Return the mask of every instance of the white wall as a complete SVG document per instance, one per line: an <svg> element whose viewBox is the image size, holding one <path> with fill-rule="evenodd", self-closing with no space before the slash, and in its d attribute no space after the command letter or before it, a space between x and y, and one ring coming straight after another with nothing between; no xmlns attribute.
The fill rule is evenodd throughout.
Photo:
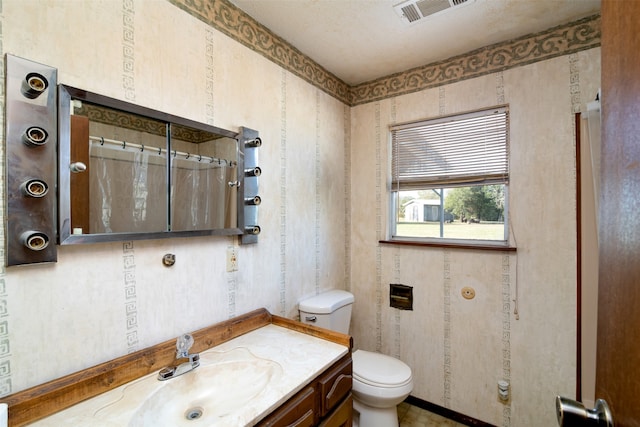
<svg viewBox="0 0 640 427"><path fill-rule="evenodd" d="M165 1L125 1L1 0L1 51L58 68L62 83L235 131L242 125L259 131L264 143L258 154L262 170L259 244L239 247L239 272L226 273L226 247L238 243L233 237L211 237L59 247L57 264L0 268L0 393L4 395L18 391L226 319L263 306L278 315L295 316L299 299L331 286L345 286L345 190L346 183L345 151L349 117L345 105ZM165 253L175 253L176 265L167 269L161 262Z"/></svg>
<svg viewBox="0 0 640 427"><path fill-rule="evenodd" d="M496 425L532 426L555 425L555 395L575 396L576 370L576 226L574 114L592 100L599 86L599 48L423 91L352 108L351 200L352 212L352 268L351 287L356 297L353 333L356 347L396 355L411 365L416 381L413 396ZM511 243L517 247L516 254L468 250L404 247L377 243L386 237L388 214L389 150L388 125L483 108L508 103L510 110L510 197ZM389 282L414 286L414 311L400 311L389 308ZM505 404L497 399L497 380L509 379L513 398ZM461 296L461 288L467 286L475 288L476 298L468 301ZM366 211L352 208L366 205ZM518 316L514 315L516 295Z"/></svg>

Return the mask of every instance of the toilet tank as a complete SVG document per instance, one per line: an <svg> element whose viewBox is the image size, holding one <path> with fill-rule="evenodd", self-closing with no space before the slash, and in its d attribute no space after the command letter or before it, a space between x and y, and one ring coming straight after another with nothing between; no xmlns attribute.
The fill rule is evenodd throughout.
<svg viewBox="0 0 640 427"><path fill-rule="evenodd" d="M301 322L332 330L341 333L348 334L350 323L352 307L354 300L353 294L342 290L331 290L317 295L301 301L299 305L300 318Z"/></svg>

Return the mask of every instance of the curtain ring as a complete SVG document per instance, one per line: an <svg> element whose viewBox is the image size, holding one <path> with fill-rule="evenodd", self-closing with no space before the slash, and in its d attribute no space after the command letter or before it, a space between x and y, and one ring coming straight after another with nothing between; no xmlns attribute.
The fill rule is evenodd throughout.
<svg viewBox="0 0 640 427"><path fill-rule="evenodd" d="M202 159L202 155L199 155L199 157L198 161L200 162Z"/></svg>
<svg viewBox="0 0 640 427"><path fill-rule="evenodd" d="M210 163L212 163L216 160L215 159L214 157L211 157Z"/></svg>
<svg viewBox="0 0 640 427"><path fill-rule="evenodd" d="M191 154L187 152L186 154L186 158L184 159L189 159L190 155Z"/></svg>
<svg viewBox="0 0 640 427"><path fill-rule="evenodd" d="M162 148L160 147L158 147L158 154L161 155L162 153Z"/></svg>
<svg viewBox="0 0 640 427"><path fill-rule="evenodd" d="M144 150L144 144L141 144L141 152L145 151Z"/></svg>
<svg viewBox="0 0 640 427"><path fill-rule="evenodd" d="M100 145L103 146L104 144L104 137L101 137L101 140Z"/></svg>
<svg viewBox="0 0 640 427"><path fill-rule="evenodd" d="M123 141L122 145L122 149L125 149L126 147L126 141Z"/></svg>
<svg viewBox="0 0 640 427"><path fill-rule="evenodd" d="M175 149L173 152L173 156L175 159L177 155L177 151Z"/></svg>

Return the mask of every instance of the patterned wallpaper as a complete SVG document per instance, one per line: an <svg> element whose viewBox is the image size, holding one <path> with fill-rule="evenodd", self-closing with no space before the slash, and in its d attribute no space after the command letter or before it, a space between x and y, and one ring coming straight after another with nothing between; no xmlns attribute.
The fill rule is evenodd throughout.
<svg viewBox="0 0 640 427"><path fill-rule="evenodd" d="M213 0L206 2L191 0L167 0L175 5L303 79L348 105L353 106L418 91L484 75L600 46L600 15L588 17L535 34L492 45L458 56L353 86L348 85L226 0Z"/></svg>
<svg viewBox="0 0 640 427"><path fill-rule="evenodd" d="M192 0L167 0L173 4L265 57L287 70L316 86L342 102L349 103L350 93L350 87L335 76L323 68L284 40L273 33L227 0L212 0L207 2Z"/></svg>
<svg viewBox="0 0 640 427"><path fill-rule="evenodd" d="M5 265L6 255L5 250L6 246L5 233L0 231L0 275L0 397L11 393L13 389L12 381L11 350L10 332L12 326L10 322L9 301L6 279L6 269ZM5 84L0 84L0 111L5 111ZM0 114L0 141L4 141L5 125L5 113ZM0 55L0 74L4 82L5 58L5 54ZM0 203L0 218L6 218L5 203ZM4 52L4 35L0 27L0 51ZM0 194L5 194L5 180L0 178ZM5 159L5 144L0 144L0 158ZM5 176L4 161L0 162L0 176ZM2 0L0 0L0 19L3 19L3 5Z"/></svg>

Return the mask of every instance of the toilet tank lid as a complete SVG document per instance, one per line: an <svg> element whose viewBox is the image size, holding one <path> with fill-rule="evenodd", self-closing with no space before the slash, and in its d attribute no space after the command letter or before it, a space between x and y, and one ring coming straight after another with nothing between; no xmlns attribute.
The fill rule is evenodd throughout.
<svg viewBox="0 0 640 427"><path fill-rule="evenodd" d="M300 301L299 306L299 310L307 313L324 314L331 313L340 308L346 305L354 303L354 295L344 290L332 290L321 293L313 297Z"/></svg>

